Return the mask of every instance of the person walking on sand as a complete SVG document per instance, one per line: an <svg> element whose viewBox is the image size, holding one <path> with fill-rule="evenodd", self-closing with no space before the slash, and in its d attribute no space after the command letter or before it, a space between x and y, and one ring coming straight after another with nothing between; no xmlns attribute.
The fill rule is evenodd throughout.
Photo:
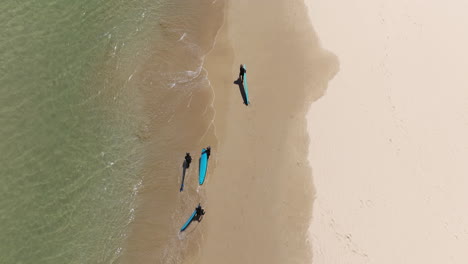
<svg viewBox="0 0 468 264"><path fill-rule="evenodd" d="M207 158L209 158L211 153L211 148L209 145L202 154L206 153L207 154Z"/></svg>
<svg viewBox="0 0 468 264"><path fill-rule="evenodd" d="M185 160L186 169L187 167L188 169L192 160L192 156L191 158L190 153L186 153Z"/></svg>
<svg viewBox="0 0 468 264"><path fill-rule="evenodd" d="M203 216L204 214L205 216L205 210L201 207L200 203L196 209L196 214L194 218L194 220L198 221L199 222L200 222Z"/></svg>
<svg viewBox="0 0 468 264"><path fill-rule="evenodd" d="M239 80L240 78L243 82L244 80L244 74L246 73L246 69L245 69L243 64L241 64L240 67Z"/></svg>

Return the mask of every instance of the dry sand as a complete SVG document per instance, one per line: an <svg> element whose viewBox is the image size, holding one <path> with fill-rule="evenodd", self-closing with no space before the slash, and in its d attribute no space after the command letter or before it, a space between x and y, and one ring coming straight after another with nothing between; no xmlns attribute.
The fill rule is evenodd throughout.
<svg viewBox="0 0 468 264"><path fill-rule="evenodd" d="M310 158L317 194L310 231L312 239L314 264L347 263L468 263L468 212L466 208L468 183L468 84L466 73L468 66L467 1L431 1L375 0L353 1L307 0L312 22L324 47L338 55L341 70L331 82L326 95L313 104L308 115L308 127L311 138Z"/></svg>
<svg viewBox="0 0 468 264"><path fill-rule="evenodd" d="M192 258L187 258L187 263L303 263L310 258L310 247L307 243L307 230L311 214L313 192L307 159L308 143L305 115L309 102L322 94L324 87L337 66L334 57L320 49L308 19L303 1L278 0L230 1L226 9L225 23L218 35L215 47L207 59L206 68L215 94L214 107L216 111L215 124L219 147L214 150L210 161L211 167L205 184L202 188L206 190L206 216L197 228L203 230L201 244ZM237 79L240 63L246 63L251 105L244 106L237 84L232 83ZM196 239L195 236L187 235L184 239Z"/></svg>

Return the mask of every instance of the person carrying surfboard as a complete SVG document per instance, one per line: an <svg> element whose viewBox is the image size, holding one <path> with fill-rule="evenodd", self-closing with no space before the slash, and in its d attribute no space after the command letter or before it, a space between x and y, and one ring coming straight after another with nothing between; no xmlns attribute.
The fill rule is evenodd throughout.
<svg viewBox="0 0 468 264"><path fill-rule="evenodd" d="M192 157L191 159L190 153L186 153L185 160L186 169L187 167L188 169L192 160Z"/></svg>
<svg viewBox="0 0 468 264"><path fill-rule="evenodd" d="M211 151L211 147L209 146L204 150L206 151L202 152L202 154L206 153L207 154L207 158L211 157L210 156Z"/></svg>
<svg viewBox="0 0 468 264"><path fill-rule="evenodd" d="M246 69L245 69L243 64L241 64L240 67L239 80L240 78L243 82L244 80L244 74L246 73Z"/></svg>
<svg viewBox="0 0 468 264"><path fill-rule="evenodd" d="M196 214L194 218L196 220L199 222L201 221L203 215L205 214L205 210L202 208L200 204L199 204L197 208L194 210L196 210Z"/></svg>
<svg viewBox="0 0 468 264"><path fill-rule="evenodd" d="M196 221L200 222L205 214L205 210L202 208L200 204L195 209L191 215L182 227L181 226L180 232L181 232L185 231L192 222L196 220Z"/></svg>

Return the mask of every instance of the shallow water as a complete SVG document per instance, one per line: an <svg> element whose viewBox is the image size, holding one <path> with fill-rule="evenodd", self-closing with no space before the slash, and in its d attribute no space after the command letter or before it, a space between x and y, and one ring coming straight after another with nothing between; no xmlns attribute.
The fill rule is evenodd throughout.
<svg viewBox="0 0 468 264"><path fill-rule="evenodd" d="M157 134L161 125L174 115L180 102L192 94L191 90L207 84L194 85L193 81L201 74L201 55L204 51L187 29L195 11L177 8L183 4L176 1L77 1L62 0L47 1L27 1L20 2L6 1L0 7L0 78L0 218L0 263L110 263L119 259L138 205L136 197L145 176L143 170L149 134ZM153 96L156 103L148 107L147 95ZM182 51L186 61L173 60L175 55L180 56ZM165 94L170 88L177 92L171 95ZM158 148L157 141L153 141L151 149Z"/></svg>

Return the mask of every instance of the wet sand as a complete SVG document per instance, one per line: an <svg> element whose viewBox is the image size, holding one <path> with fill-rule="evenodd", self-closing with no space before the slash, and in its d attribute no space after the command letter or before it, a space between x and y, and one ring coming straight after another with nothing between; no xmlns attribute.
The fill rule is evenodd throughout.
<svg viewBox="0 0 468 264"><path fill-rule="evenodd" d="M344 263L461 263L468 263L466 247L468 240L467 188L468 124L467 108L468 96L466 72L468 66L466 1L334 1L310 0L312 21L324 46L339 56L341 70L331 82L326 95L312 105L308 117L311 139L310 156L317 193L311 230L314 259L315 264Z"/></svg>
<svg viewBox="0 0 468 264"><path fill-rule="evenodd" d="M134 75L132 80L140 90L144 103L142 107L149 120L142 128L138 136L146 146L142 173L144 177L137 198L138 203L121 259L120 263L179 263L191 253L191 249L196 247L197 239L183 239L185 234L179 234L180 228L196 206L204 200L204 190L198 188L198 159L202 148L211 145L215 153L217 145L213 123L215 112L213 106L214 94L207 78L207 72L202 67L205 56L212 49L215 37L222 23L223 2L214 3L210 0L203 0L195 4L177 3L173 8L184 6L183 10L174 15L161 18L157 22L163 29L161 33L166 38L171 40L171 46L162 46L156 37L153 49L158 51L154 56L145 58ZM186 173L184 190L180 193L184 157L186 152L191 153L193 161ZM201 229L187 231L196 238ZM191 15L183 16L184 11Z"/></svg>
<svg viewBox="0 0 468 264"><path fill-rule="evenodd" d="M224 24L217 37L215 47L207 57L206 67L214 94L215 130L219 145L213 152L210 164L214 165L208 175L204 186L206 213L205 219L195 228L201 232L186 235L185 240L201 240L191 250L185 263L304 263L310 259L310 246L307 241L307 232L314 193L307 159L308 139L305 122L305 114L310 102L322 96L327 83L337 68L337 62L334 56L321 49L309 23L303 1L263 1L232 1L227 4ZM249 106L244 106L239 87L234 82L238 77L239 63L246 63L250 102Z"/></svg>
<svg viewBox="0 0 468 264"><path fill-rule="evenodd" d="M216 7L203 19L195 36L208 53L199 76L191 81L201 85L190 93L181 95L182 89L168 89L164 94L151 88L157 80L153 63L158 58L150 58L144 72L134 78L151 83L145 91L147 113L153 113L151 122L142 131L141 138L149 143L146 158L145 177L138 197L140 201L122 259L123 263L301 263L310 259L307 229L309 224L314 193L310 169L307 160L308 142L305 115L310 103L322 95L329 80L337 70L337 60L333 55L321 49L308 19L304 3L296 0L226 1L203 2ZM196 185L200 148L212 145L207 177L203 186ZM250 105L244 105L239 86L233 82L237 80L240 62L247 65ZM193 222L185 232L179 233L179 228L199 202L206 208L206 215L201 223ZM186 188L183 193L179 193L181 166L185 152L191 152L194 159L186 177ZM155 98L172 98L178 96L182 99L171 116L160 111L162 101L154 101ZM184 71L185 59L182 55L175 65L174 71ZM165 20L167 28L173 27L171 21ZM220 30L219 16L225 19Z"/></svg>

